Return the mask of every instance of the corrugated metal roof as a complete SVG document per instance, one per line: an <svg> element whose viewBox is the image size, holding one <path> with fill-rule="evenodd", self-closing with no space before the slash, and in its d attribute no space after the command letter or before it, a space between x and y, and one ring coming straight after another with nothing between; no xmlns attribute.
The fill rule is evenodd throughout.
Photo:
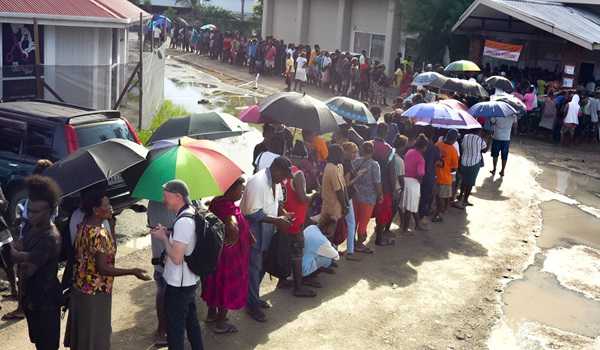
<svg viewBox="0 0 600 350"><path fill-rule="evenodd" d="M21 16L29 14L32 18L38 15L64 17L89 17L124 20L129 19L133 20L138 18L140 12L147 16L146 12L126 0L0 0L0 15L7 17L13 15L17 15Z"/></svg>
<svg viewBox="0 0 600 350"><path fill-rule="evenodd" d="M457 29L478 6L482 5L486 6L546 31L585 47L589 49L600 49L600 15L577 6L564 4L559 0L477 0L465 13L454 28Z"/></svg>

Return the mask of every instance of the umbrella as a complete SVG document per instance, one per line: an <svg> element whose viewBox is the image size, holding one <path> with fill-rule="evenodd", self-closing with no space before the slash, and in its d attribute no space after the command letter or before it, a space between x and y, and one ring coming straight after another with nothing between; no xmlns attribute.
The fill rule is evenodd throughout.
<svg viewBox="0 0 600 350"><path fill-rule="evenodd" d="M254 105L250 106L240 113L239 118L240 120L244 122L249 123L259 124L263 122L261 118L260 109L261 108L257 105Z"/></svg>
<svg viewBox="0 0 600 350"><path fill-rule="evenodd" d="M200 27L201 30L208 30L213 31L217 29L217 26L213 24L207 24Z"/></svg>
<svg viewBox="0 0 600 350"><path fill-rule="evenodd" d="M460 111L460 110L467 111L468 113L469 108L463 103L457 100L453 99L444 99L446 100L441 100L438 102L448 106L455 110Z"/></svg>
<svg viewBox="0 0 600 350"><path fill-rule="evenodd" d="M514 89L512 82L506 78L502 76L493 76L485 80L487 86L493 89L496 88L500 89L508 93L511 93Z"/></svg>
<svg viewBox="0 0 600 350"><path fill-rule="evenodd" d="M507 103L517 111L517 113L521 114L526 112L526 106L524 102L514 95L504 93L502 94L494 94L489 98L493 101L502 101Z"/></svg>
<svg viewBox="0 0 600 350"><path fill-rule="evenodd" d="M365 104L359 101L347 97L339 96L326 101L325 103L330 110L347 120L349 120L367 124L376 124L377 122L375 118Z"/></svg>
<svg viewBox="0 0 600 350"><path fill-rule="evenodd" d="M154 145L148 166L139 179L132 194L133 197L159 201L163 201L163 192L162 185L170 180L177 179L183 180L190 188L190 199L195 200L207 197L222 195L242 174L241 168L219 150L219 145L209 140L196 140L185 137L177 140L161 140Z"/></svg>
<svg viewBox="0 0 600 350"><path fill-rule="evenodd" d="M234 127L227 122L227 114L219 112L208 112L204 113L194 114L183 117L170 119L164 123L157 129L153 133L148 143L151 144L159 140L177 138L187 136L202 139L211 139L211 140L229 137L238 136L248 130L243 128L239 125ZM231 119L236 117L229 116Z"/></svg>
<svg viewBox="0 0 600 350"><path fill-rule="evenodd" d="M424 103L415 105L403 113L402 116L414 119L416 125L430 125L434 127L441 128L472 129L481 128L481 126L469 113L464 111L461 113L444 104L435 102L433 103Z"/></svg>
<svg viewBox="0 0 600 350"><path fill-rule="evenodd" d="M339 125L345 124L343 118L339 116L328 108L326 104L312 97L295 92L282 92L270 96L263 101L260 105L260 112L262 117L265 122L272 122L281 123L287 126L315 132L322 134L336 131Z"/></svg>
<svg viewBox="0 0 600 350"><path fill-rule="evenodd" d="M472 106L469 111L472 115L477 117L492 118L502 118L512 116L518 112L514 108L507 103L502 101L487 101L478 103Z"/></svg>
<svg viewBox="0 0 600 350"><path fill-rule="evenodd" d="M73 153L66 158L56 163L45 171L44 175L54 179L60 187L63 193L64 198L99 183L107 182L127 170L132 170L138 166L143 167L148 153L145 147L131 141L122 139L111 139L79 150Z"/></svg>
<svg viewBox="0 0 600 350"><path fill-rule="evenodd" d="M189 26L188 22L184 19L180 17L177 17L175 20L179 22L185 26Z"/></svg>
<svg viewBox="0 0 600 350"><path fill-rule="evenodd" d="M425 72L417 75L414 79L411 85L416 86L426 86L434 88L439 88L445 83L448 78L436 72Z"/></svg>
<svg viewBox="0 0 600 350"><path fill-rule="evenodd" d="M440 89L441 90L449 91L463 94L472 96L485 97L490 96L487 92L479 83L472 81L462 79L454 78L449 78L442 86Z"/></svg>
<svg viewBox="0 0 600 350"><path fill-rule="evenodd" d="M478 65L471 61L465 60L461 60L450 63L448 66L445 67L444 71L447 72L480 72L481 70Z"/></svg>
<svg viewBox="0 0 600 350"><path fill-rule="evenodd" d="M170 28L172 24L172 21L167 17L163 15L155 15L152 19L152 21L148 25L161 27L165 26L168 28Z"/></svg>

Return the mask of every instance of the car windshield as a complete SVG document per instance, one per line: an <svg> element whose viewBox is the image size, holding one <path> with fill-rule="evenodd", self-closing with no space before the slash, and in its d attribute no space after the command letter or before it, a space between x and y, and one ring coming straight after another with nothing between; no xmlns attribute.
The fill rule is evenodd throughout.
<svg viewBox="0 0 600 350"><path fill-rule="evenodd" d="M76 131L78 138L79 147L85 147L99 143L113 138L124 139L135 141L134 138L124 120L118 119L117 119L106 122L83 125L76 127Z"/></svg>

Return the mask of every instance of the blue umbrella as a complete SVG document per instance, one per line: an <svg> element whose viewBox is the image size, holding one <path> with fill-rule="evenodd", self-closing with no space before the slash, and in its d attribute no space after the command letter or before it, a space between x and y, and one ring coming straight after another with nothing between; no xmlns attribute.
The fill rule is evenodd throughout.
<svg viewBox="0 0 600 350"><path fill-rule="evenodd" d="M437 128L443 128L447 129L451 128L460 129L474 129L482 127L470 114L465 112L461 113L442 103L435 102L433 103L422 103L413 106L403 113L402 116L410 118L414 121L416 125L430 125Z"/></svg>
<svg viewBox="0 0 600 350"><path fill-rule="evenodd" d="M156 27L154 26L161 27L166 26L167 28L171 28L172 22L170 19L163 15L155 15L152 20L149 24L149 26Z"/></svg>
<svg viewBox="0 0 600 350"><path fill-rule="evenodd" d="M345 119L367 124L376 124L377 122L373 115L365 104L359 101L347 97L339 96L326 101L325 103L329 109Z"/></svg>
<svg viewBox="0 0 600 350"><path fill-rule="evenodd" d="M503 101L488 101L486 102L481 102L476 104L470 108L469 113L475 117L492 118L500 118L509 117L517 114L517 110L507 103Z"/></svg>

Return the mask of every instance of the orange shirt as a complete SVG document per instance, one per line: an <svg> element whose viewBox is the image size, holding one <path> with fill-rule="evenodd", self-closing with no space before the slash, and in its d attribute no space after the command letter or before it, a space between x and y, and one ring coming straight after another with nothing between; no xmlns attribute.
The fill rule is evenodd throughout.
<svg viewBox="0 0 600 350"><path fill-rule="evenodd" d="M326 141L320 136L315 136L314 140L312 144L317 154L317 157L319 161L326 161L328 157L328 147Z"/></svg>
<svg viewBox="0 0 600 350"><path fill-rule="evenodd" d="M442 141L438 141L436 144L440 152L441 158L443 162L442 166L436 167L436 171L437 183L441 185L452 185L452 177L451 173L453 169L458 169L458 155L456 150L453 145L449 145Z"/></svg>

